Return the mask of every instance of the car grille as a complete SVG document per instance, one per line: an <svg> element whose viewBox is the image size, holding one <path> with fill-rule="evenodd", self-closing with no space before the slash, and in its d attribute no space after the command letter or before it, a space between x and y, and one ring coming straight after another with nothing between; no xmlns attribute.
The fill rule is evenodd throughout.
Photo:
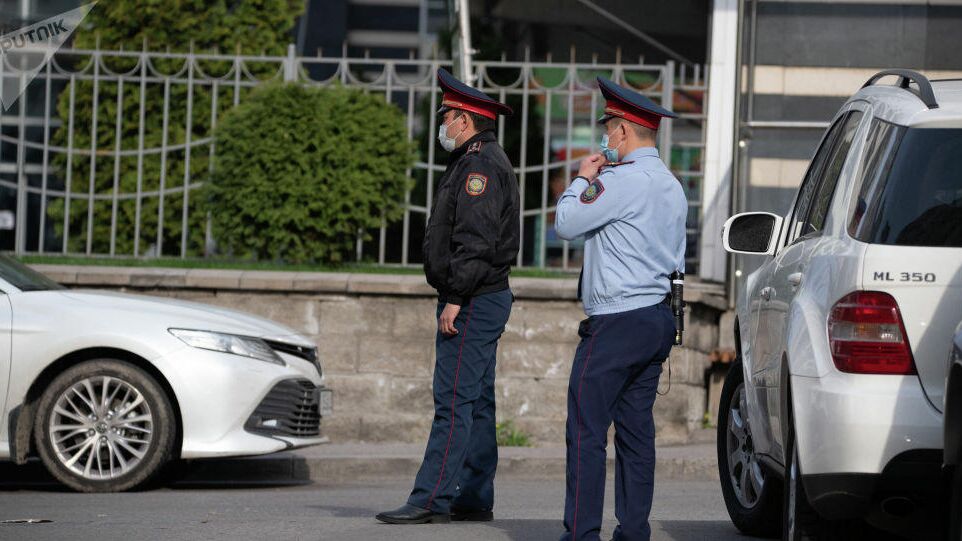
<svg viewBox="0 0 962 541"><path fill-rule="evenodd" d="M312 363L318 371L319 375L323 375L321 366L318 355L317 348L311 347L300 346L283 342L268 340L264 342L273 350L291 355L305 360Z"/></svg>
<svg viewBox="0 0 962 541"><path fill-rule="evenodd" d="M319 435L321 418L315 386L309 380L295 379L283 381L274 386L257 407L245 425L245 429L251 432L269 435L277 435L297 437L314 437Z"/></svg>

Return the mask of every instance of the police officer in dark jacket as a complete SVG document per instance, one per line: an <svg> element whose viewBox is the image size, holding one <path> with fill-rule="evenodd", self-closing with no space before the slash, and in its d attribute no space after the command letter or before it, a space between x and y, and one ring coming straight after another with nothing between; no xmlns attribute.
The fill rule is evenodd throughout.
<svg viewBox="0 0 962 541"><path fill-rule="evenodd" d="M508 159L493 133L497 114L511 114L511 109L479 91L465 85L441 68L437 74L443 93L438 139L442 147L451 153L447 169L438 184L424 240L424 270L428 283L438 291L436 357L433 386L435 413L425 455L407 504L396 510L377 514L378 521L395 524L447 523L451 520L482 521L493 520L493 483L497 462L495 415L495 372L497 344L509 317L513 299L508 280L511 265L518 255L520 224L518 183Z"/></svg>

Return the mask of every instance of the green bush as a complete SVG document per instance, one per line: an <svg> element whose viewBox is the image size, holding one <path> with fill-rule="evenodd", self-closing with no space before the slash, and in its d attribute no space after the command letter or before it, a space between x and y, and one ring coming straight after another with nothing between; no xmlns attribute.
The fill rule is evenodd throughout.
<svg viewBox="0 0 962 541"><path fill-rule="evenodd" d="M297 17L303 13L304 0L114 0L97 4L75 36L74 48L89 49L140 51L145 45L152 51L206 52L284 55ZM98 86L97 131L92 135L94 112L92 81L79 79L74 82L74 130L69 134L69 111L70 87L60 94L56 107L62 124L52 138L53 144L66 147L69 139L75 149L89 149L95 135L97 152L92 190L96 194L112 194L116 167L119 193L134 193L139 185L144 192L159 190L162 167L160 153L146 153L141 164L135 155L122 156L115 164L114 157L105 153L118 147L116 125L119 84L104 78ZM67 235L70 252L85 251L88 226L93 232L92 252L108 253L113 207L110 200L97 200L92 211L93 223L88 223L87 195L91 187L91 161L88 155L75 155L69 164L66 155L58 153L53 159L55 169L64 179L69 166L71 177L69 218L64 229L65 201L59 198L51 200L47 213L59 236ZM139 254L181 255L184 197L180 192L166 196L162 213L156 196L144 197L140 203ZM194 84L191 126L192 142L211 136L212 120L233 106L234 90L230 84L219 85L214 114L211 85ZM160 148L163 135L164 88L161 83L149 82L144 93L144 149ZM119 147L126 151L139 148L140 87L129 80L123 87ZM187 85L172 82L167 103L168 116L167 145L183 145L186 139ZM119 254L134 254L137 201L129 197L118 202L115 251ZM189 194L187 255L200 255L203 251L206 220L194 193ZM164 168L166 189L184 186L186 160L184 150L169 151ZM205 181L209 166L209 147L203 144L192 149L188 176L191 183ZM200 60L198 67L209 76L222 77L231 70L231 63ZM129 73L138 65L135 58L104 57L109 70ZM153 59L152 66L162 74L178 73L185 63L180 59ZM277 72L277 64L250 62L245 66L255 76L265 80ZM162 251L156 248L161 214L163 218ZM71 58L60 58L59 62L71 62Z"/></svg>
<svg viewBox="0 0 962 541"><path fill-rule="evenodd" d="M215 133L217 149L216 168L203 193L220 250L235 256L300 263L306 262L337 263L350 259L359 231L379 228L383 219L392 222L403 216L403 199L410 182L404 171L414 162L414 146L407 141L404 118L400 110L380 97L341 87L318 88L289 84L271 84L261 87L222 120Z"/></svg>

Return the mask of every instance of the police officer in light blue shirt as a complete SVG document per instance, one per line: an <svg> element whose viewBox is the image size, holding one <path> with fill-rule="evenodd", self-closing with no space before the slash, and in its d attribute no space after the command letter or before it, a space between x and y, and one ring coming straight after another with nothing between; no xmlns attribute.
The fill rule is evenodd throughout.
<svg viewBox="0 0 962 541"><path fill-rule="evenodd" d="M599 540L605 486L607 433L613 422L616 429L616 514L619 524L614 533L614 540L648 541L650 537L648 518L652 503L655 460L653 406L663 361L667 358L677 333L669 301L672 273L684 271L687 201L680 183L663 163L654 144L661 118L677 116L639 94L600 77L597 81L606 101L605 113L599 121L606 131L602 139L602 152L583 159L578 175L557 202L555 230L562 239L585 237L584 265L578 291L588 318L579 325L580 338L569 382L567 431L567 489L562 540Z"/></svg>

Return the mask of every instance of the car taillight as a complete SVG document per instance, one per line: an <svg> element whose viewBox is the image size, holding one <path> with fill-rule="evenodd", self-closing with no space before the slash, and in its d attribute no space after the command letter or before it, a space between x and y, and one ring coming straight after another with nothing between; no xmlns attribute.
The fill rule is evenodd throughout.
<svg viewBox="0 0 962 541"><path fill-rule="evenodd" d="M897 302L891 295L882 292L862 291L846 295L833 306L828 323L829 340L835 365L842 372L869 374L908 375L917 374L910 346Z"/></svg>

